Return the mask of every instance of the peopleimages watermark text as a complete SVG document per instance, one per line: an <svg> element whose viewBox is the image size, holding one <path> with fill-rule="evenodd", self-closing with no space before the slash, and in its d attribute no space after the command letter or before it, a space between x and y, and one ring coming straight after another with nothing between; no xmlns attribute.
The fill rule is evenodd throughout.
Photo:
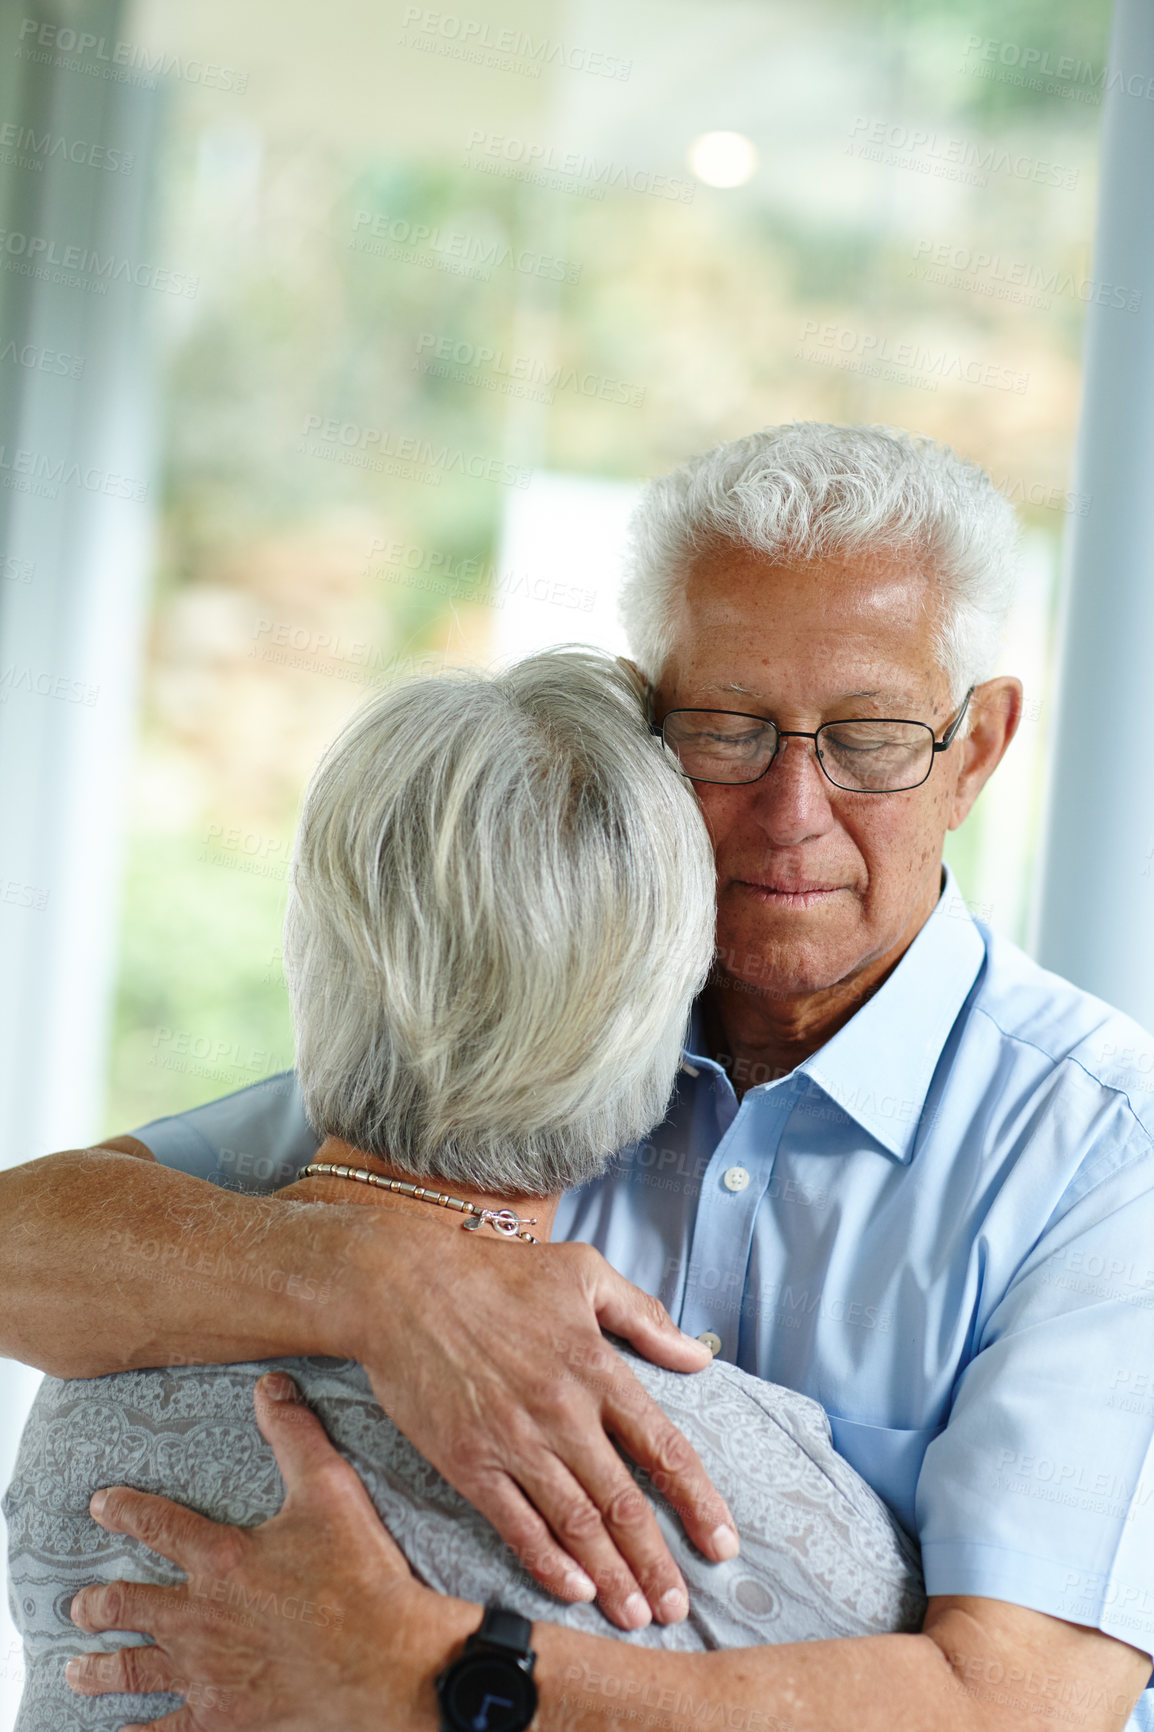
<svg viewBox="0 0 1154 1732"><path fill-rule="evenodd" d="M464 230L447 229L387 213L358 209L353 217L353 238L349 243L349 249L394 261L413 264L488 281L493 269L508 268L516 274L556 282L577 283L582 275L582 264L528 247L514 247L502 240L473 235Z"/></svg>
<svg viewBox="0 0 1154 1732"><path fill-rule="evenodd" d="M426 8L418 5L407 5L404 11L400 44L479 65L536 78L547 67L577 71L617 81L628 80L634 62L620 56L566 42L514 26L494 26L490 21Z"/></svg>

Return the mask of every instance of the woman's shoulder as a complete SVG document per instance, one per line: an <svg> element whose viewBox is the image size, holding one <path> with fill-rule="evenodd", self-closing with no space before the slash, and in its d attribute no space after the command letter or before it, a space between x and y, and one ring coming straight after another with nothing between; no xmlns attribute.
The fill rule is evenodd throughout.
<svg viewBox="0 0 1154 1732"><path fill-rule="evenodd" d="M828 1560L818 1574L841 1584L826 1604L831 1617L837 1601L852 1625L826 1633L863 1633L868 1629L917 1627L923 1605L918 1550L879 1495L835 1449L826 1412L817 1401L716 1358L699 1373L679 1374L651 1364L622 1342L631 1370L698 1452L713 1483L726 1500L742 1537L743 1556L771 1577L780 1576L784 1559Z"/></svg>
<svg viewBox="0 0 1154 1732"><path fill-rule="evenodd" d="M56 1518L87 1518L88 1502L97 1487L117 1482L167 1495L175 1484L188 1492L186 1500L218 1519L259 1520L279 1496L279 1481L272 1455L256 1427L252 1395L259 1377L273 1369L285 1370L299 1382L306 1399L334 1387L347 1395L368 1384L360 1367L337 1360L295 1358L214 1366L180 1365L125 1371L88 1379L43 1378L25 1425L4 1506L13 1537Z"/></svg>
<svg viewBox="0 0 1154 1732"><path fill-rule="evenodd" d="M672 1416L707 1417L712 1428L733 1419L780 1431L800 1447L822 1454L833 1448L829 1420L821 1404L805 1395L755 1375L727 1361L716 1358L699 1373L679 1373L651 1363L625 1341L611 1337L612 1345L619 1349L646 1390Z"/></svg>

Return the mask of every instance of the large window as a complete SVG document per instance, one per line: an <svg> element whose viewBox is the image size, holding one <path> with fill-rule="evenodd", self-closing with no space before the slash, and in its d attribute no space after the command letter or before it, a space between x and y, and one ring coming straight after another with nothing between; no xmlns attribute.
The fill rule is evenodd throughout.
<svg viewBox="0 0 1154 1732"><path fill-rule="evenodd" d="M136 771L107 1131L228 1091L292 1060L277 939L298 794L320 750L370 685L415 667L482 660L552 639L615 640L612 603L623 521L637 481L716 441L791 417L896 423L941 436L989 467L1027 523L1026 583L1005 661L1027 677L1027 722L1010 759L950 853L976 912L1019 938L1026 933L1058 550L1068 518L1084 508L1069 483L1084 306L1108 288L1120 321L1133 313L1126 285L1094 285L1089 267L1107 16L1104 0L780 4L780 0L472 5L459 13L351 0L318 10L263 0L151 0L133 18L136 76L166 57L167 131L159 178L163 256L184 287L164 300L163 510Z"/></svg>

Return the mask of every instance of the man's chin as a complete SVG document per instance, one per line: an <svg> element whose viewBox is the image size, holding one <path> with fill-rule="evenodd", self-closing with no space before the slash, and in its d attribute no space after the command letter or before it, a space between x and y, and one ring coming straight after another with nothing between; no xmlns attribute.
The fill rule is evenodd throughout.
<svg viewBox="0 0 1154 1732"><path fill-rule="evenodd" d="M848 916L847 899L829 897L802 907L765 906L757 920L718 921L715 981L722 987L785 998L823 992L854 972L868 946Z"/></svg>

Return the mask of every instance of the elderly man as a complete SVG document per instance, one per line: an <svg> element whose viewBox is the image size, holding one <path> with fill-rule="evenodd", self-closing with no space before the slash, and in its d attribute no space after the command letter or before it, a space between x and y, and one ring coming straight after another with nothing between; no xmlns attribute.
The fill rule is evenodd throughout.
<svg viewBox="0 0 1154 1732"><path fill-rule="evenodd" d="M1115 1056L1150 1051L1148 1036L971 922L941 872L944 833L962 822L1015 732L1022 694L1015 679L988 677L1007 596L1013 526L987 478L939 446L878 430L793 425L721 447L652 486L640 510L626 616L666 745L696 783L718 870L718 965L697 1009L675 1104L652 1142L627 1150L609 1174L562 1199L554 1236L590 1244L716 1353L823 1402L839 1449L919 1535L930 1602L923 1632L700 1655L637 1652L542 1621L533 1625L542 1729L598 1727L617 1713L656 1725L1021 1729L1067 1719L1091 1732L1154 1726L1145 1687L1154 1650L1154 1532L1150 1403L1127 1397L1154 1364L1154 1317L1146 1272L1154 1225L1146 1102ZM517 1275L488 1258L374 1244L348 1271L338 1304L309 1309L300 1287L324 1267L315 1249L276 1232L258 1199L208 1195L191 1179L141 1162L125 1209L126 1159L90 1152L32 1164L14 1184L16 1274L9 1350L72 1375L174 1359L338 1350L363 1359L387 1411L551 1586L584 1567L619 1623L680 1615L681 1580L642 1515L605 1430L668 1485L707 1556L732 1549L723 1517L668 1426L645 1438L652 1417L626 1376L574 1378L598 1322L677 1370L695 1366L693 1352L589 1251L552 1247L555 1302L534 1288L538 1327L527 1330L504 1294ZM275 1625L219 1643L161 1590L133 1611L191 1676L232 1690L222 1708L187 1710L183 1726L436 1725L432 1680L479 1622L479 1610L415 1584L381 1529L354 1519L356 1489L309 1426L298 1424L286 1512L253 1534L209 1533L118 1493L101 1519L140 1533L195 1571L229 1563L256 1592L283 1584L287 1535L298 1572L357 1615L342 1638ZM312 1146L281 1083L144 1131L122 1148L220 1179L242 1160L307 1157ZM116 1194L119 1319L86 1273ZM237 1283L261 1263L299 1291L282 1306L260 1289L237 1316ZM116 1591L99 1590L76 1608L85 1629L119 1628ZM48 1206L64 1210L51 1251L32 1227ZM188 1244L233 1261L215 1286ZM80 1177L91 1187L84 1207L61 1202ZM102 1660L87 1684L116 1687ZM372 1280L389 1298L369 1311Z"/></svg>

